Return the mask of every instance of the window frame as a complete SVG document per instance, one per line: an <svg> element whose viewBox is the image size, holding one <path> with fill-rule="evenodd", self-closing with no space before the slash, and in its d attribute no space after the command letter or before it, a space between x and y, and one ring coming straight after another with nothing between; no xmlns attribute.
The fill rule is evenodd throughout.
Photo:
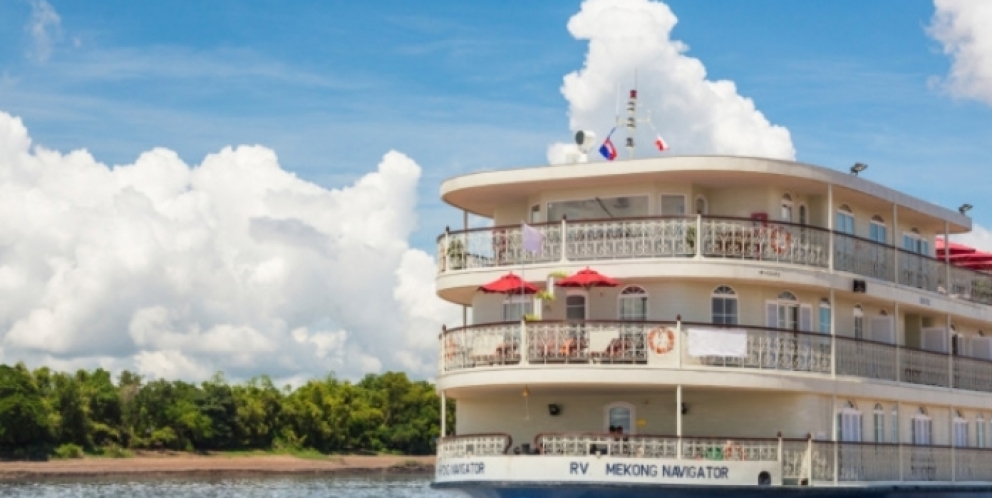
<svg viewBox="0 0 992 498"><path fill-rule="evenodd" d="M615 408L628 409L630 430L623 433L626 435L635 435L637 430L636 423L636 406L631 403L623 401L614 401L603 406L603 432L607 433L611 424L611 410Z"/></svg>
<svg viewBox="0 0 992 498"><path fill-rule="evenodd" d="M854 235L856 231L855 224L855 217L853 212L849 206L845 204L838 207L835 216L836 226L834 227L834 231L846 235ZM840 222L844 217L844 223Z"/></svg>
<svg viewBox="0 0 992 498"><path fill-rule="evenodd" d="M620 290L617 299L617 316L619 321L647 321L649 313L649 294L641 285L627 285ZM643 299L643 311L644 315L642 319L633 319L624 317L624 312L623 301L637 299ZM627 292L632 289L639 289L640 293Z"/></svg>
<svg viewBox="0 0 992 498"><path fill-rule="evenodd" d="M713 290L711 294L711 321L713 324L730 325L739 325L739 316L740 302L736 291L728 285L720 285ZM717 300L726 302L733 301L734 307L732 321L717 321L717 315L715 309ZM724 303L723 313L719 316L725 318L730 315L725 312L726 308ZM725 289L730 292L720 292Z"/></svg>
<svg viewBox="0 0 992 498"><path fill-rule="evenodd" d="M660 216L671 216L675 217L680 216L685 216L688 203L688 195L681 193L669 193L661 192L658 197L658 212ZM675 214L666 214L664 211L664 201L666 197L680 197L682 200L682 212Z"/></svg>

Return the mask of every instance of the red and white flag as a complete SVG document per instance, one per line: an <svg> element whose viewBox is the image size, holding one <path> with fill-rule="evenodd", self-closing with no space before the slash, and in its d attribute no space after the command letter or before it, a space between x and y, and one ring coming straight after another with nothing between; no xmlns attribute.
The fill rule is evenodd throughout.
<svg viewBox="0 0 992 498"><path fill-rule="evenodd" d="M668 149L668 145L667 144L660 135L656 135L656 139L655 144L659 151L664 151Z"/></svg>

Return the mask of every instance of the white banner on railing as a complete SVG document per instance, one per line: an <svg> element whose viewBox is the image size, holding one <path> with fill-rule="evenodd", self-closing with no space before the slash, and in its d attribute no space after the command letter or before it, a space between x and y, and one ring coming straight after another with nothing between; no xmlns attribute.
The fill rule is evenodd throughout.
<svg viewBox="0 0 992 498"><path fill-rule="evenodd" d="M692 327L688 329L688 354L694 357L711 356L734 357L747 357L747 332L742 329L732 329L710 328Z"/></svg>

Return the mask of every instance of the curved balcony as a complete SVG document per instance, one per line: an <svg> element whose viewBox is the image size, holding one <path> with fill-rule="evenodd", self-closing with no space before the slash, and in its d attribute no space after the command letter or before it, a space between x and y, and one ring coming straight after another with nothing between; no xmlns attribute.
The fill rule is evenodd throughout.
<svg viewBox="0 0 992 498"><path fill-rule="evenodd" d="M540 252L523 250L521 226L517 225L446 232L437 239L437 262L439 275L471 269L490 268L514 269L526 264L559 262L563 263L631 259L673 259L682 258L737 259L847 272L984 304L992 304L992 275L954 266L929 256L913 253L873 241L812 226L726 217L697 216L693 217L656 217L552 222L533 226L544 236Z"/></svg>
<svg viewBox="0 0 992 498"><path fill-rule="evenodd" d="M838 375L992 393L992 361L956 356L879 342L808 332L761 327L684 322L650 322L587 320L567 321L500 322L444 330L440 338L440 367L443 374L483 368L511 368L521 365L564 365L574 368L623 368L631 365L663 369L751 370L787 372L798 374Z"/></svg>

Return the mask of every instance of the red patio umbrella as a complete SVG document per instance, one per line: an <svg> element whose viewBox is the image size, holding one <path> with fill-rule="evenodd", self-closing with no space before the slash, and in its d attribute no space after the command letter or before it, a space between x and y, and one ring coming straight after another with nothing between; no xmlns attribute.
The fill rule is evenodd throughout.
<svg viewBox="0 0 992 498"><path fill-rule="evenodd" d="M615 287L620 285L619 281L610 277L603 275L598 272L587 267L568 277L562 279L556 283L557 286L564 287L583 288L588 289L592 287Z"/></svg>
<svg viewBox="0 0 992 498"><path fill-rule="evenodd" d="M511 272L494 281L479 287L478 290L488 293L517 294L536 294L539 290L537 287L524 281L518 276Z"/></svg>
<svg viewBox="0 0 992 498"><path fill-rule="evenodd" d="M952 242L945 244L944 238L936 238L935 243L935 248L937 255L942 257L945 251L949 252L952 257L956 255L976 253L976 249L966 245Z"/></svg>

